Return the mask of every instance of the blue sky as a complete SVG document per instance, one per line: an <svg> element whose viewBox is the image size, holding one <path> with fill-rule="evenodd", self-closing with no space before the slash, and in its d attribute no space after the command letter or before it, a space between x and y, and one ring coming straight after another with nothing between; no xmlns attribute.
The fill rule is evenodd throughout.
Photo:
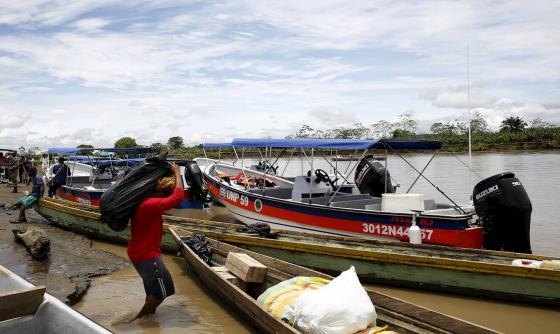
<svg viewBox="0 0 560 334"><path fill-rule="evenodd" d="M182 1L114 1L110 0L52 1L0 1L0 146L73 146L84 142L105 147L124 135L135 137L140 144L166 142L169 137L179 135L189 144L228 140L234 137L287 136L304 124L320 129L361 122L368 125L383 119L392 121L405 112L413 113L424 131L435 121L466 117L466 49L470 54L471 106L486 117L492 127L496 127L507 115L522 116L528 121L537 117L556 124L560 123L560 1L428 1L406 2L382 1Z"/></svg>

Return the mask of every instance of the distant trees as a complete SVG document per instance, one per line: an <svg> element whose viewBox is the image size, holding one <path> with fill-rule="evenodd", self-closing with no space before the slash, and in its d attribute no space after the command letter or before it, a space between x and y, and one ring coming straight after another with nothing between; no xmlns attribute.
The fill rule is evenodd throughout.
<svg viewBox="0 0 560 334"><path fill-rule="evenodd" d="M501 123L500 128L500 132L520 132L524 130L526 128L527 124L522 118L518 117L511 116L504 119Z"/></svg>
<svg viewBox="0 0 560 334"><path fill-rule="evenodd" d="M475 112L471 117L470 126L471 124L471 133L475 134L488 132L488 124L481 113L479 112Z"/></svg>
<svg viewBox="0 0 560 334"><path fill-rule="evenodd" d="M114 147L117 148L123 148L138 147L138 144L137 144L135 139L130 137L122 137L115 142Z"/></svg>
<svg viewBox="0 0 560 334"><path fill-rule="evenodd" d="M80 151L82 155L89 155L93 154L93 150L89 150L85 149ZM93 148L95 147L89 144L81 144L76 147L78 148Z"/></svg>
<svg viewBox="0 0 560 334"><path fill-rule="evenodd" d="M542 118L537 117L530 122L530 128L536 129L543 128L550 128L554 127L553 125L549 123L542 120Z"/></svg>
<svg viewBox="0 0 560 334"><path fill-rule="evenodd" d="M184 142L182 137L178 136L173 136L175 137L170 137L168 140L167 146L171 149L179 149L184 147Z"/></svg>
<svg viewBox="0 0 560 334"><path fill-rule="evenodd" d="M164 152L168 151L168 146L161 143L157 142L150 145L150 147L154 153L158 155Z"/></svg>

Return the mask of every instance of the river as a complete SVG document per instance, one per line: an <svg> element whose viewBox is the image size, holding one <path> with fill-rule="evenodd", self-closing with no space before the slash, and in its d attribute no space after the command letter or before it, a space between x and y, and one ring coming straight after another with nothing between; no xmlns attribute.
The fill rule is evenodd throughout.
<svg viewBox="0 0 560 334"><path fill-rule="evenodd" d="M77 309L117 332L170 333L182 333L186 330L195 333L223 332L234 333L246 333L252 331L245 321L234 314L213 295L208 293L196 278L186 274L181 259L167 255L165 260L173 275L178 293L163 304L155 317L131 324L117 323L119 319L128 316L139 308L143 297L141 283L133 268L129 267L109 276L98 278ZM531 244L535 253L560 256L560 227L555 222L553 210L560 197L557 187L560 183L560 152L482 153L473 155L473 170L483 178L505 171L515 172L528 192L533 205ZM560 326L560 312L555 309L500 302L407 289L370 285L374 289L444 313L508 333L557 333ZM425 173L426 177L457 202L464 203L468 202L473 186L480 178L469 171L457 158L468 164L468 157L464 155L441 154L434 159ZM401 186L398 191L405 191L417 175L399 157L389 157L388 164L391 173ZM187 216L199 218L227 221L232 220L224 207L214 205L208 212L190 211ZM445 197L424 180L420 180L413 190L445 202ZM432 157L425 154L409 154L404 157L419 169ZM126 257L125 247L96 242L95 247ZM286 175L297 175L302 169L300 161L294 160L287 164ZM313 168L322 168L329 171L330 165L322 159L316 159ZM288 160L282 158L279 162L281 172ZM343 171L349 162L338 162L338 167ZM247 158L245 165L256 162ZM304 170L310 169L305 164Z"/></svg>
<svg viewBox="0 0 560 334"><path fill-rule="evenodd" d="M171 255L165 255L164 260L171 272L176 286L176 294L163 302L155 316L128 324L122 320L138 312L143 303L144 293L141 280L133 267L128 266L110 275L94 278L90 288L82 300L73 307L116 333L174 334L179 333L255 333L254 329L214 295L207 290L196 277L186 273L184 263L181 258ZM542 152L482 153L473 155L473 170L484 178L505 171L514 172L528 192L533 205L531 244L535 253L560 256L560 228L553 210L560 199L560 192L556 189L560 183L560 151L546 151ZM507 303L407 289L370 285L369 287L429 308L507 333L557 333L560 326L560 310L512 303ZM473 186L480 178L470 173L452 154L441 154L434 159L425 174L432 182L445 191L448 196L461 203L467 202ZM390 172L401 185L399 192L405 191L417 175L397 157L390 157L388 161ZM186 215L193 217L226 221L231 219L224 207L215 205L208 212L192 211ZM126 247L97 241L92 244L94 249L108 251L126 259ZM444 197L425 181L421 179L413 191L423 192L444 202ZM425 154L407 154L406 158L420 169L431 157ZM301 173L301 164L295 160L289 164L286 173L290 175ZM329 170L328 162L316 160L314 167ZM5 264L11 248L4 255L0 255L0 261ZM466 155L459 155L460 160L468 162ZM342 170L348 162L338 162ZM280 161L281 165L287 163L285 159ZM245 160L246 165L252 161Z"/></svg>

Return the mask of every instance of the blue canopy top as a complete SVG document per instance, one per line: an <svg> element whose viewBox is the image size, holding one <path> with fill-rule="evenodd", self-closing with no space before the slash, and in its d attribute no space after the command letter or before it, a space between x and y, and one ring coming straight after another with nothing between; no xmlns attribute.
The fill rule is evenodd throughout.
<svg viewBox="0 0 560 334"><path fill-rule="evenodd" d="M79 151L85 149L83 148L49 148L47 152L47 153L51 154L66 155L74 155L78 153Z"/></svg>
<svg viewBox="0 0 560 334"><path fill-rule="evenodd" d="M118 159L113 159L99 158L92 156L84 156L78 155L80 156L68 156L69 161L75 161L89 165L94 166L133 166L144 161L145 161L145 158Z"/></svg>
<svg viewBox="0 0 560 334"><path fill-rule="evenodd" d="M140 147L134 147L132 148L49 148L47 153L51 154L66 155L74 155L83 150L94 150L114 152L120 153L135 152L140 154L144 153L148 153L152 152L152 148Z"/></svg>
<svg viewBox="0 0 560 334"><path fill-rule="evenodd" d="M203 144L203 148L213 149L226 148L230 148L233 146L231 142L227 143L223 142L225 143L205 143Z"/></svg>
<svg viewBox="0 0 560 334"><path fill-rule="evenodd" d="M429 149L431 150L440 149L442 146L441 142L427 140L405 139L385 139L377 140L339 139L310 139L306 138L300 139L249 139L237 138L232 141L231 145L235 147L248 148L304 148L327 149L348 149L352 150L379 149L391 148L396 149L414 150Z"/></svg>

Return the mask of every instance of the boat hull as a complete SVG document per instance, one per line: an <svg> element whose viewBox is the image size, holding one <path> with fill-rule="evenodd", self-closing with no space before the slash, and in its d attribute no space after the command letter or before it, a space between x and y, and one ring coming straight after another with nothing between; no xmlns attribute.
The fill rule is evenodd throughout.
<svg viewBox="0 0 560 334"><path fill-rule="evenodd" d="M535 255L479 250L460 249L447 247L376 241L367 241L355 238L328 236L298 232L280 231L276 239L267 239L242 233L236 231L239 225L233 224L166 216L162 244L162 249L175 252L175 244L168 232L168 226L174 226L202 233L215 239L303 266L310 267L329 273L338 273L354 265L362 281L409 287L536 304L560 306L560 271L518 267L510 265L513 259L526 258L538 261L559 259ZM115 232L100 221L97 208L90 206L50 199L42 199L34 207L41 215L60 227L96 238L126 244L130 233L128 229L122 232Z"/></svg>
<svg viewBox="0 0 560 334"><path fill-rule="evenodd" d="M130 239L130 226L128 225L125 230L118 232L114 231L107 225L101 222L99 212L83 210L76 208L47 201L48 205L44 205L45 200L41 200L39 203L35 204L34 209L43 217L48 220L54 225L60 228L97 239L118 243L126 245ZM168 252L175 252L177 248L173 239L168 233L164 233L161 245L161 249Z"/></svg>
<svg viewBox="0 0 560 334"><path fill-rule="evenodd" d="M59 334L111 334L111 332L49 294L44 292L45 286L37 287L0 265L0 296L9 297L11 302L1 300L7 304L0 304L1 313L0 317L0 333L7 334L32 333Z"/></svg>
<svg viewBox="0 0 560 334"><path fill-rule="evenodd" d="M411 225L412 219L412 214L387 213L376 211L350 209L305 203L289 200L270 197L235 188L204 173L210 193L214 199L226 206L235 218L245 223L252 223L263 222L284 228L304 230L337 235L355 236L367 239L390 239L402 241L408 241L408 229ZM434 216L425 216L420 218L418 224L421 230L423 243L456 247L481 249L483 241L483 229L479 226L470 225L471 215L460 215L456 217Z"/></svg>

